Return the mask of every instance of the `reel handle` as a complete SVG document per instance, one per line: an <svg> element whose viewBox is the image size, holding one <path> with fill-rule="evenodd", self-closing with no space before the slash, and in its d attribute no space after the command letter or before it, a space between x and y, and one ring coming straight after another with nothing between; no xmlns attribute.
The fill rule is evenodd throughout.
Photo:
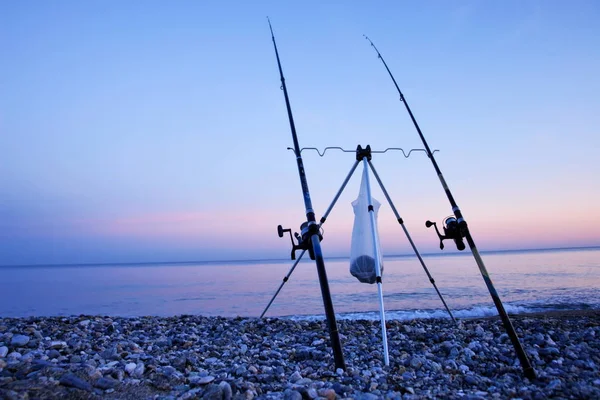
<svg viewBox="0 0 600 400"><path fill-rule="evenodd" d="M448 238L442 235L441 235L437 227L437 224L434 222L429 221L431 220L427 220L425 224L427 228L431 228L429 227L434 226L435 230L437 235L440 240L440 250L443 250L444 248L443 240Z"/></svg>

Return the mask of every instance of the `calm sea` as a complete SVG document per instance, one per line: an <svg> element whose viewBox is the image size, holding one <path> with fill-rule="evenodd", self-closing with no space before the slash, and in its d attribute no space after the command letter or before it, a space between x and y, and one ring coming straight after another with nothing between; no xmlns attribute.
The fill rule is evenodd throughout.
<svg viewBox="0 0 600 400"><path fill-rule="evenodd" d="M255 317L260 315L292 265L292 261L248 261L236 262L88 265L82 266L34 266L0 267L0 316L11 317L90 314L97 315L122 316L198 314L208 316L234 316ZM600 308L600 248L496 252L482 254L488 270L508 313L553 310ZM384 258L383 290L386 316L390 319L446 317L446 311L417 258L413 256ZM457 317L497 315L492 300L471 254L466 252L460 255L424 256L425 262L450 308ZM349 259L328 259L326 265L334 307L340 318L378 319L377 286L359 283L349 272ZM324 312L315 264L308 259L300 262L266 315L306 318L321 318Z"/></svg>

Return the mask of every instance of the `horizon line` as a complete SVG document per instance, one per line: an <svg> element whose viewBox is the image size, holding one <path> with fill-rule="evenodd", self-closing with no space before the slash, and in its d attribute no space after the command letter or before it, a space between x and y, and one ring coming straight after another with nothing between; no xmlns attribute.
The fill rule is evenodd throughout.
<svg viewBox="0 0 600 400"><path fill-rule="evenodd" d="M248 262L264 262L291 261L287 258L263 258L261 259L240 259L218 260L201 260L179 261L118 262L86 263L64 263L42 264L6 264L0 265L0 268L7 267L51 267L98 266L121 265L125 266L130 265L150 265L173 264L192 264L196 263L209 264L213 263L216 264ZM556 247L540 248L514 249L490 250L484 250L480 251L481 254L500 253L513 253L533 251L548 251L573 250L600 249L600 245L593 245L591 246ZM423 256L453 256L469 254L455 251L444 253L419 253ZM414 252L409 253L397 254L391 254L383 255L384 258L417 256ZM325 259L346 259L350 256L333 256L331 257L325 257ZM306 258L298 262L306 261Z"/></svg>

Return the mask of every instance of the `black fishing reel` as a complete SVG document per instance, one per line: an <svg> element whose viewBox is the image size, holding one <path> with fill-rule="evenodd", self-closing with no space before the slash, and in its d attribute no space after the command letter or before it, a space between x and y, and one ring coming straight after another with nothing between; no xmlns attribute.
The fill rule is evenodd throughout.
<svg viewBox="0 0 600 400"><path fill-rule="evenodd" d="M456 246L459 251L463 251L465 249L465 245L463 241L465 234L454 216L449 216L444 219L443 225L444 235L441 235L437 227L436 223L428 220L425 224L428 229L433 225L438 236L440 240L440 249L443 250L444 248L443 240L450 239L454 240Z"/></svg>
<svg viewBox="0 0 600 400"><path fill-rule="evenodd" d="M308 250L311 260L315 260L314 250L311 242L311 238L314 233L318 234L319 241L322 241L323 237L321 232L317 224L315 223L312 224L312 230L309 226L308 222L302 223L300 228L301 234L294 232L294 236L298 243L296 244L292 235L291 229L283 229L282 225L278 225L277 229L279 237L283 237L285 232L289 233L292 246L291 255L291 259L294 260L296 259L296 251L301 250Z"/></svg>

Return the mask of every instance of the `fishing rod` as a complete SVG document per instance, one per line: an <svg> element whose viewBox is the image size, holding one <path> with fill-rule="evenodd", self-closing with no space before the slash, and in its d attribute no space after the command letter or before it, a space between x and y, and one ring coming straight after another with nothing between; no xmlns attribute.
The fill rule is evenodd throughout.
<svg viewBox="0 0 600 400"><path fill-rule="evenodd" d="M386 62L379 51L371 40L365 35L364 35L376 52L385 67L399 94L400 100L404 105L419 135L449 201L451 205L454 216L446 218L445 236L440 235L436 225L436 231L440 239L440 247L443 248L443 239L453 239L456 243L458 249L462 251L465 247L462 238L465 238L470 248L476 262L506 330L510 338L521 364L524 373L527 378L532 379L537 376L524 350L508 315L505 310L502 302L494 286L480 254L471 235L466 222L449 188L422 132L404 96ZM428 227L435 224L427 220L426 225Z"/></svg>
<svg viewBox="0 0 600 400"><path fill-rule="evenodd" d="M271 34L280 75L281 85L284 95L290 127L293 140L299 175L302 189L306 212L307 221L301 225L302 239L302 249L308 249L311 259L315 259L320 285L330 336L330 340L334 356L335 367L345 370L345 363L339 334L328 282L320 240L322 239L312 206L308 185L293 117L286 85L272 27L269 18L267 17Z"/></svg>

